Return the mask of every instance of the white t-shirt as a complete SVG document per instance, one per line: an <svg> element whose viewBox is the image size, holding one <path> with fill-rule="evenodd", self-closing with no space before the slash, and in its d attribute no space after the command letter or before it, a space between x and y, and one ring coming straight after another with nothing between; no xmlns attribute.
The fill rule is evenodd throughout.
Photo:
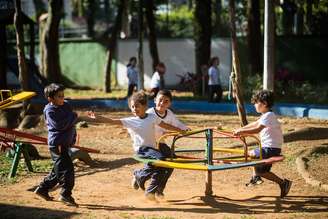
<svg viewBox="0 0 328 219"><path fill-rule="evenodd" d="M220 84L219 71L219 69L212 66L211 66L208 71L209 80L208 81L208 85L216 85Z"/></svg>
<svg viewBox="0 0 328 219"><path fill-rule="evenodd" d="M151 79L151 83L150 86L152 88L159 88L160 86L160 76L158 72L156 71L153 75Z"/></svg>
<svg viewBox="0 0 328 219"><path fill-rule="evenodd" d="M138 117L129 117L120 119L124 127L127 128L133 142L133 148L136 153L140 147L143 146L155 147L156 143L155 136L155 126L160 124L161 120L156 116L152 114L147 114L147 117L142 119Z"/></svg>
<svg viewBox="0 0 328 219"><path fill-rule="evenodd" d="M179 128L183 130L187 130L188 129L186 125L179 121L172 111L170 109L166 110L166 111L165 115L161 115L156 112L154 107L151 107L153 108L149 108L146 112L149 114L152 114L156 116L157 118L166 123L174 126ZM157 125L155 127L155 132L156 142L165 132L166 134L167 130L162 128ZM160 141L163 142L165 141Z"/></svg>
<svg viewBox="0 0 328 219"><path fill-rule="evenodd" d="M260 136L262 147L281 148L283 141L283 136L281 127L279 121L278 121L276 116L273 112L269 111L261 115L260 119L258 120L260 125L262 125L266 127L262 129L260 133Z"/></svg>
<svg viewBox="0 0 328 219"><path fill-rule="evenodd" d="M127 68L127 73L128 81L128 85L134 84L138 84L138 73L135 67L130 66L128 67Z"/></svg>

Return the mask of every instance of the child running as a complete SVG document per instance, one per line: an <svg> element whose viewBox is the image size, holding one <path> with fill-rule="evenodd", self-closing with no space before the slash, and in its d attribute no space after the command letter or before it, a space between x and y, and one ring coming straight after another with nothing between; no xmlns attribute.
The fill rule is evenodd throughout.
<svg viewBox="0 0 328 219"><path fill-rule="evenodd" d="M44 107L44 114L46 123L48 130L48 144L51 157L54 163L53 169L51 171L38 186L34 192L35 194L48 201L53 200L53 197L49 196L49 190L59 184L62 188L59 199L61 201L68 205L72 205L77 206L77 205L73 197L71 196L74 185L74 167L71 158L68 153L69 147L74 145L76 138L75 124L77 119L77 114L73 112L69 104L64 99L64 87L59 84L52 83L45 88L44 91L46 97L49 103Z"/></svg>
<svg viewBox="0 0 328 219"><path fill-rule="evenodd" d="M129 100L129 106L134 116L120 119L113 119L101 116L96 116L93 112L89 112L89 116L92 120L91 121L121 125L127 129L133 141L133 148L135 152L139 157L153 159L165 159L165 157L159 150L155 149L156 142L155 135L155 126L157 125L165 129L172 131L182 131L181 129L166 123L153 114L146 113L147 105L147 97L145 93L141 91L132 94ZM133 186L136 189L140 188L145 190L144 186L145 182L148 178L140 177L146 175L151 177L151 181L145 192L146 198L151 201L156 201L155 194L163 193L164 188L163 184L169 178L167 168L156 167L151 165L145 165L145 167L139 170L134 171Z"/></svg>
<svg viewBox="0 0 328 219"><path fill-rule="evenodd" d="M149 108L146 112L146 113L151 114L168 124L172 125L181 129L182 130L189 130L189 129L186 125L179 121L172 111L169 109L172 103L172 95L170 91L168 90L160 90L157 94L155 98L155 107ZM164 194L163 192L165 188L168 179L171 175L173 171L173 169L169 168L167 168L167 179L164 179L162 186L157 190L159 191L155 194L158 198L162 199L164 198ZM162 140L158 145L159 145L159 150L167 159L167 157L171 157L171 150L169 146ZM166 130L156 125L155 128L155 136L157 142L163 134L165 134ZM149 176L141 176L144 178L149 178Z"/></svg>
<svg viewBox="0 0 328 219"><path fill-rule="evenodd" d="M252 102L254 105L257 112L262 114L260 118L256 121L234 131L234 135L251 134L255 134L259 133L262 147L262 156L264 159L269 158L275 156L279 156L281 152L281 148L283 141L283 137L281 128L280 124L277 119L276 115L271 110L273 106L274 102L273 93L267 90L263 90L254 94L252 98ZM253 176L249 184L256 184L258 180L262 180L259 177L265 178L276 183L280 186L281 192L280 197L282 198L286 196L291 188L292 182L287 179L282 179L276 175L271 171L272 164L264 164L266 165L255 166L253 169ZM259 158L260 152L258 148L250 151L248 156Z"/></svg>

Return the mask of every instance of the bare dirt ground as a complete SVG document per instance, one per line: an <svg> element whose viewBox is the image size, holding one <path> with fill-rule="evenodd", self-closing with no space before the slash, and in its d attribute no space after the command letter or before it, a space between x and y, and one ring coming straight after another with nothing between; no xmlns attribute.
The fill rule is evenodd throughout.
<svg viewBox="0 0 328 219"><path fill-rule="evenodd" d="M166 202L152 203L146 201L142 191L133 189L130 183L133 170L143 165L132 159L133 152L130 139L125 129L117 126L103 125L91 125L87 128L82 128L78 130L80 137L80 145L101 150L102 154L91 154L96 164L92 167L87 166L80 162L76 163L76 183L73 194L80 208L66 206L58 201L48 202L40 199L31 191L47 173L34 173L19 178L17 183L0 185L0 218L144 218L160 219L169 218L280 218L328 218L328 193L306 184L302 177L297 173L295 162L298 153L309 148L318 146L327 147L328 143L328 135L324 135L319 132L304 133L290 137L284 145L283 150L285 161L273 165L273 172L280 176L293 180L293 185L287 198L279 199L280 189L276 184L266 181L262 184L251 188L245 186L251 175L251 168L245 168L213 172L213 197L204 197L205 183L205 172L186 170L175 170L169 182L165 191ZM239 124L238 116L210 114L179 114L178 117L192 128L222 125L228 128L236 128ZM300 119L280 117L285 135L306 127L314 127L322 131L328 129L328 121L320 120ZM326 157L311 162L315 165L316 175L320 175L320 179L328 184L328 179ZM130 115L128 112L104 112L105 115L117 118ZM45 134L44 127L42 123L38 128L27 131L41 135ZM184 143L186 147L192 147L199 142L192 139L186 139ZM38 147L41 154L49 157L46 147ZM58 197L59 189L50 193L53 197ZM248 116L249 121L253 121L256 117Z"/></svg>

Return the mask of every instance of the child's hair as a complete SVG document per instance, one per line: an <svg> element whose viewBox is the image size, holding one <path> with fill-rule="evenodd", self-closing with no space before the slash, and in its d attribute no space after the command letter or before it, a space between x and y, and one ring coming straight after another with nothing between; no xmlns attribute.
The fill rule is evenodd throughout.
<svg viewBox="0 0 328 219"><path fill-rule="evenodd" d="M52 83L50 84L44 88L44 94L46 98L54 98L55 95L60 91L64 91L65 88L62 84Z"/></svg>
<svg viewBox="0 0 328 219"><path fill-rule="evenodd" d="M134 101L136 103L140 103L142 105L147 105L148 100L147 97L147 96L144 91L140 90L142 91L139 91L133 94L129 99L128 104L129 102L129 108L131 105L131 101Z"/></svg>
<svg viewBox="0 0 328 219"><path fill-rule="evenodd" d="M163 62L159 62L156 66L156 71L159 71L160 68L166 68L164 63Z"/></svg>
<svg viewBox="0 0 328 219"><path fill-rule="evenodd" d="M215 60L218 60L219 62L219 57L217 56L215 56L211 58L209 62L209 66L212 66Z"/></svg>
<svg viewBox="0 0 328 219"><path fill-rule="evenodd" d="M172 101L172 93L168 90L161 90L157 93L156 98L160 95L162 95L169 98L170 101Z"/></svg>
<svg viewBox="0 0 328 219"><path fill-rule="evenodd" d="M274 103L274 96L272 91L268 90L259 90L254 93L251 100L253 104L258 103L256 102L266 103L267 107L270 109L271 109Z"/></svg>
<svg viewBox="0 0 328 219"><path fill-rule="evenodd" d="M131 66L131 62L134 61L136 62L137 61L136 57L131 57L129 60L129 64L128 62L127 67Z"/></svg>

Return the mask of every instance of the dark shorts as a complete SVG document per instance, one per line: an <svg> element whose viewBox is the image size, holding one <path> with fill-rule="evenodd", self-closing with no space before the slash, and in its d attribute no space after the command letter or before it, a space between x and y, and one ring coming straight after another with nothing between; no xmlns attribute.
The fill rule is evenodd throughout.
<svg viewBox="0 0 328 219"><path fill-rule="evenodd" d="M279 156L281 153L281 149L279 148L271 148L266 147L262 148L262 159L266 159L275 156ZM272 168L272 164L263 164L265 165L261 165L255 166L255 169L256 173L263 173L270 172L271 168ZM258 158L260 157L260 152L259 148L254 149L254 151L257 159Z"/></svg>

